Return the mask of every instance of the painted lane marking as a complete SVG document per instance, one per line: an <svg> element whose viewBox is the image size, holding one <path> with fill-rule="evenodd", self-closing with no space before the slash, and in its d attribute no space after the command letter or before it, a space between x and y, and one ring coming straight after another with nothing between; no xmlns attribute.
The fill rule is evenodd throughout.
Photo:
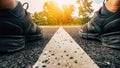
<svg viewBox="0 0 120 68"><path fill-rule="evenodd" d="M59 29L52 38L46 46L39 58L38 60L33 67L34 68L99 68L94 62L86 53L72 38L61 26Z"/></svg>

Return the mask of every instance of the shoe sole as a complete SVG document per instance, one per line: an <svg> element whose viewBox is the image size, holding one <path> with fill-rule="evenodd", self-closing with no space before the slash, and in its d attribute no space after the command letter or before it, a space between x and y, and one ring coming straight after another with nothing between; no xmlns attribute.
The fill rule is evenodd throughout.
<svg viewBox="0 0 120 68"><path fill-rule="evenodd" d="M99 40L100 42L101 38L101 35L99 34L85 33L83 33L79 31L80 38L81 37L85 39L92 40L90 39L95 40Z"/></svg>
<svg viewBox="0 0 120 68"><path fill-rule="evenodd" d="M13 52L18 51L24 48L25 46L25 40L24 36L0 36L0 44L1 44L0 48L0 52Z"/></svg>
<svg viewBox="0 0 120 68"><path fill-rule="evenodd" d="M116 49L120 49L120 32L114 32L110 33L104 34L102 35L102 39L101 42L102 40L102 45L104 45L104 46Z"/></svg>

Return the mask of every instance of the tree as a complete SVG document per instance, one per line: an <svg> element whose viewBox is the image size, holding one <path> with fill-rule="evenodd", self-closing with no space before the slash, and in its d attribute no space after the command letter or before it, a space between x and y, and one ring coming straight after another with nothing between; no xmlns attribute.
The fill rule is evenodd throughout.
<svg viewBox="0 0 120 68"><path fill-rule="evenodd" d="M45 2L43 8L44 9L40 12L38 12L34 13L33 18L37 24L38 23L40 25L65 25L70 24L73 20L72 14L74 11L74 5L63 5L62 9L60 9L60 8L56 2L54 1L48 1L50 2Z"/></svg>
<svg viewBox="0 0 120 68"><path fill-rule="evenodd" d="M43 9L44 7L43 12L45 12L45 15L47 19L48 25L60 25L61 24L63 20L62 19L62 13L61 9L60 9L55 1L50 1L45 3Z"/></svg>
<svg viewBox="0 0 120 68"><path fill-rule="evenodd" d="M90 15L91 15L93 11L92 6L92 1L89 2L88 0L77 0L77 2L79 5L78 10L79 8L79 12L78 12L80 17L83 18L83 22L86 23L89 21L90 17Z"/></svg>
<svg viewBox="0 0 120 68"><path fill-rule="evenodd" d="M35 12L32 17L35 23L37 23L39 25L48 25L48 23L44 13L42 12Z"/></svg>
<svg viewBox="0 0 120 68"><path fill-rule="evenodd" d="M72 22L73 20L72 13L73 13L75 8L74 5L63 5L62 10L63 8L63 14L64 18L63 16L64 22L64 24L68 24Z"/></svg>

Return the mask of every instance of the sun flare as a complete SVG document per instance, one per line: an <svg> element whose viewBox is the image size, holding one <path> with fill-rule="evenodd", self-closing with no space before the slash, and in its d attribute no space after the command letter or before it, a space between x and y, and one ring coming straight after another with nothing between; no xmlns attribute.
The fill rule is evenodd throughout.
<svg viewBox="0 0 120 68"><path fill-rule="evenodd" d="M67 5L74 4L76 0L54 0L58 5L61 9L63 5Z"/></svg>

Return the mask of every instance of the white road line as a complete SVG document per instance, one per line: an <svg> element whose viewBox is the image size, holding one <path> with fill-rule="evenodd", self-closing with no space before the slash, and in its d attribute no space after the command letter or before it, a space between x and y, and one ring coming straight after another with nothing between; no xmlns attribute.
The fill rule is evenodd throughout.
<svg viewBox="0 0 120 68"><path fill-rule="evenodd" d="M40 56L38 60L33 67L34 68L99 68L94 62L86 53L72 38L61 26L59 29L52 38L46 46L44 50L43 49L43 53Z"/></svg>

